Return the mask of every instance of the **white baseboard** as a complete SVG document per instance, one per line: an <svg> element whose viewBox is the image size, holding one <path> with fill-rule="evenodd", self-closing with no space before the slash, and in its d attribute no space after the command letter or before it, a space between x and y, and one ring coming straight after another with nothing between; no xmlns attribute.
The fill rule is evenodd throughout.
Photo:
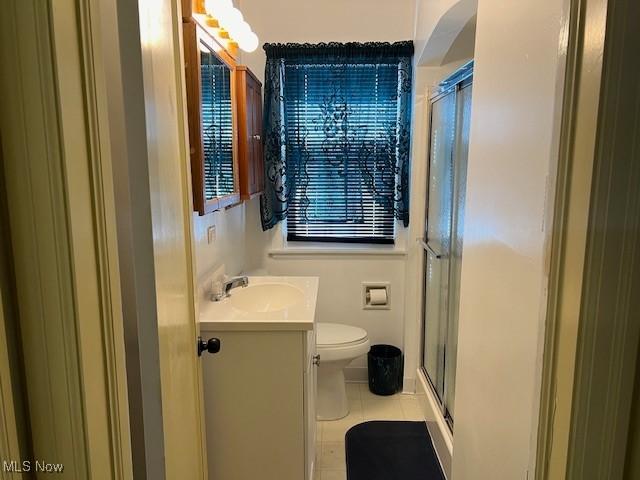
<svg viewBox="0 0 640 480"><path fill-rule="evenodd" d="M347 367L344 371L345 376L345 380L350 383L368 383L368 371L367 367ZM414 394L416 391L416 379L411 377L403 377L403 385L402 392L408 394Z"/></svg>
<svg viewBox="0 0 640 480"><path fill-rule="evenodd" d="M416 381L415 377L404 377L403 380L403 393L409 394L413 394L416 393Z"/></svg>

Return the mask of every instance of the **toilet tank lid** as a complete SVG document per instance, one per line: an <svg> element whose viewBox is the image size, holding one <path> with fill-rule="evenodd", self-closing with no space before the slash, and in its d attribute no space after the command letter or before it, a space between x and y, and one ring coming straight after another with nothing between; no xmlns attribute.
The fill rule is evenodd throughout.
<svg viewBox="0 0 640 480"><path fill-rule="evenodd" d="M362 328L341 324L319 322L316 326L316 341L317 345L341 345L360 342L365 340L367 337L367 332Z"/></svg>

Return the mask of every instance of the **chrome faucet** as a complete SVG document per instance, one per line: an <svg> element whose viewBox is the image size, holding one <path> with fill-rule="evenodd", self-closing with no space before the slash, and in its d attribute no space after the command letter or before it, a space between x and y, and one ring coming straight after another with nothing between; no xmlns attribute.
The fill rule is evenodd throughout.
<svg viewBox="0 0 640 480"><path fill-rule="evenodd" d="M222 282L221 285L220 291L212 293L212 301L220 301L229 296L229 292L233 289L239 287L247 287L249 284L249 280L247 276L240 276L236 277L233 277L228 280Z"/></svg>

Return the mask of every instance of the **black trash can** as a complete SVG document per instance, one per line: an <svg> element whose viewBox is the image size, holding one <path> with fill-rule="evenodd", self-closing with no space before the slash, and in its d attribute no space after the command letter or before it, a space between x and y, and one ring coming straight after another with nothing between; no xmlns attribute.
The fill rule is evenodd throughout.
<svg viewBox="0 0 640 480"><path fill-rule="evenodd" d="M368 370L369 388L371 392L377 395L392 395L401 390L402 386L403 364L403 358L401 350L395 346L380 344L371 346L368 356Z"/></svg>

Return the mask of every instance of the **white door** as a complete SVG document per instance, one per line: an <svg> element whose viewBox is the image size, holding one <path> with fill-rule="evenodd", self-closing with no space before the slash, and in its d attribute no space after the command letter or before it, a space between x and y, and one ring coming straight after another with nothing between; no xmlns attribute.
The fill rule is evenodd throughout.
<svg viewBox="0 0 640 480"><path fill-rule="evenodd" d="M181 18L178 0L139 0L147 133L157 306L166 479L205 479L206 466L201 366L196 350L197 327L195 317L191 230L191 204L188 149L184 107L184 86L180 38L181 32Z"/></svg>

